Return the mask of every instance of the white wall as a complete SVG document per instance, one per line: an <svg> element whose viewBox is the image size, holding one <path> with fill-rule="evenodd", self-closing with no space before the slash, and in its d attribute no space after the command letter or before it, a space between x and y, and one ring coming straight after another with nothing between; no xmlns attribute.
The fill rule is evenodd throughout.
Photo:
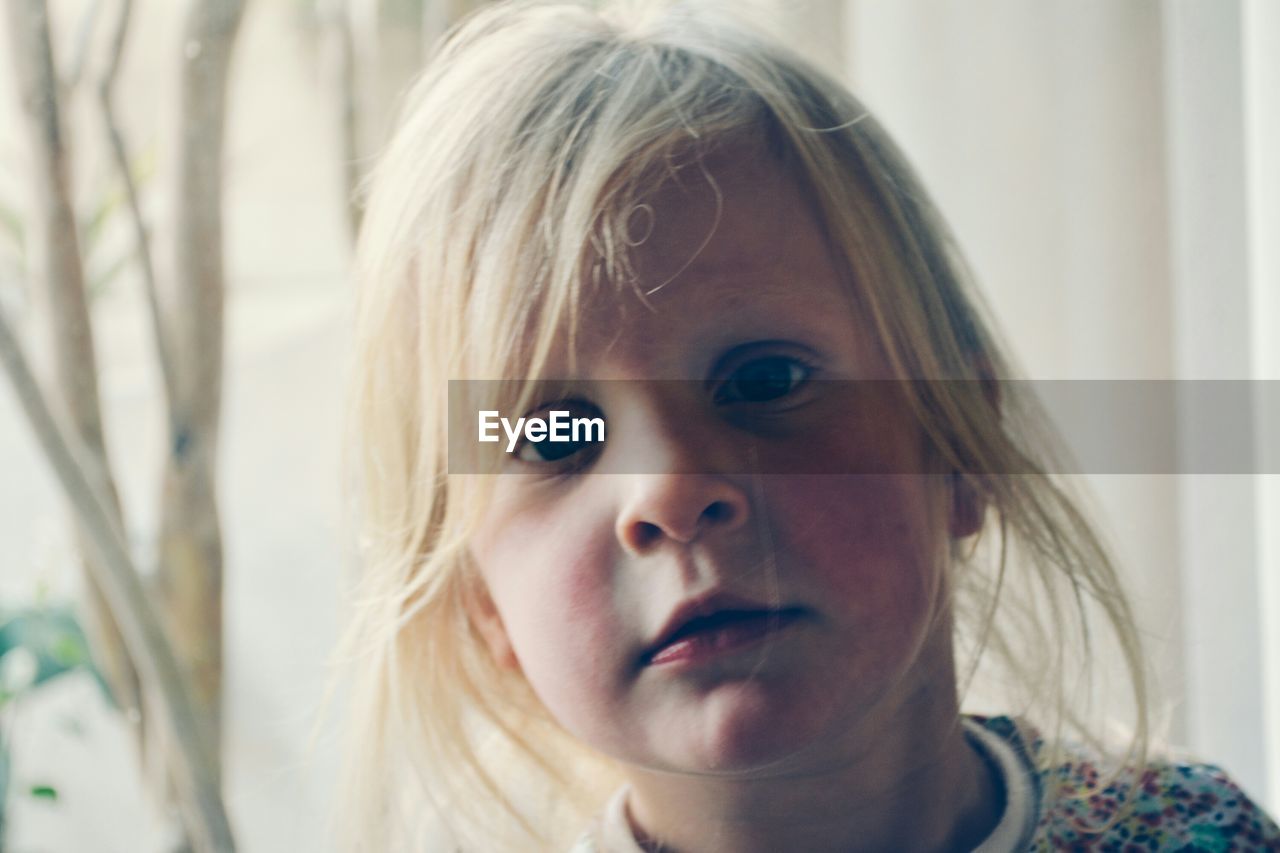
<svg viewBox="0 0 1280 853"><path fill-rule="evenodd" d="M1245 0L1243 11L1247 188L1249 196L1253 364L1256 377L1280 385L1280 336L1275 327L1280 315L1280 211L1280 108L1276 107L1280 84L1280 5L1267 0ZM1265 752L1268 765L1272 807L1280 801L1280 706L1280 451L1273 437L1280 435L1280 394L1272 390L1258 415L1258 435L1273 438L1260 454L1263 468L1271 474L1257 479L1256 501L1260 520L1259 553L1260 601L1264 655L1265 698L1264 717L1272 726Z"/></svg>
<svg viewBox="0 0 1280 853"><path fill-rule="evenodd" d="M1277 334L1276 223L1276 48L1280 35L1275 4L1255 3L1246 29L1239 3L980 0L850 0L844 12L847 77L912 158L965 248L995 314L1028 377L1040 379L1177 379L1275 376ZM1096 475L1089 478L1130 579L1171 718L1171 737L1232 772L1254 796L1280 807L1280 695L1274 478Z"/></svg>
<svg viewBox="0 0 1280 853"><path fill-rule="evenodd" d="M1250 281L1250 231L1245 76L1241 3L1231 1L1208 5L1178 1L1167 4L1164 25L1167 75L1166 100L1171 121L1169 133L1173 277L1175 304L1175 357L1179 377L1218 379L1254 377L1254 296ZM1186 655L1189 740L1198 750L1227 762L1254 790L1265 790L1268 775L1266 746L1278 731L1267 730L1264 717L1265 662L1260 601L1259 533L1265 524L1252 477L1200 476L1180 478L1180 535L1186 609Z"/></svg>

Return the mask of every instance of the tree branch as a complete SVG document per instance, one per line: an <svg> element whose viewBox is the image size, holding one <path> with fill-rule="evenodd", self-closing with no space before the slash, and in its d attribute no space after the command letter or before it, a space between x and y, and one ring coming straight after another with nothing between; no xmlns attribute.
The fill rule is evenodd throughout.
<svg viewBox="0 0 1280 853"><path fill-rule="evenodd" d="M0 308L0 356L25 413L99 559L90 564L101 568L100 582L118 619L128 648L149 686L154 684L166 722L174 735L177 751L174 773L183 793L181 804L199 850L211 853L233 852L234 842L212 769L211 756L196 721L178 666L133 565L119 523L106 508L103 486L106 478L92 453L76 452L59 429L34 378L4 312Z"/></svg>
<svg viewBox="0 0 1280 853"><path fill-rule="evenodd" d="M198 722L171 646L151 609L127 547L123 517L106 456L92 332L74 214L71 206L66 149L58 107L58 89L45 0L8 0L3 4L10 15L14 63L31 135L38 239L36 267L44 278L36 293L48 302L46 330L52 356L52 376L46 392L42 394L5 317L0 312L0 354L33 428L64 488L77 521L95 616L109 627L105 650L120 657L130 680L141 674L150 688L149 698L159 704L160 728L171 735L174 745L167 755L187 830L201 851L231 851L234 845L218 788L217 755Z"/></svg>
<svg viewBox="0 0 1280 853"><path fill-rule="evenodd" d="M47 8L43 0L10 0L5 5L10 16L14 66L26 114L32 162L33 197L33 266L42 286L34 289L41 311L42 352L52 365L46 375L47 398L86 454L92 455L104 479L105 508L123 530L123 515L107 461L91 323L87 302L76 222L70 199L68 158L59 109L58 84L49 31ZM93 558L81 541L88 596L87 625L95 638L94 651L118 704L125 710L141 709L141 697L134 670L117 625L89 563Z"/></svg>
<svg viewBox="0 0 1280 853"><path fill-rule="evenodd" d="M112 94L131 20L132 0L120 0L118 17L112 39L108 63L99 85L99 102L114 162L124 187L136 244L136 249L149 309L155 349L160 370L167 411L171 411L176 391L171 349L164 325L152 253L147 230L142 214L136 185L131 170L127 147L115 116Z"/></svg>
<svg viewBox="0 0 1280 853"><path fill-rule="evenodd" d="M363 205L359 196L360 170L359 122L356 50L347 0L329 0L325 5L325 25L329 74L336 92L339 108L339 138L342 161L346 208L349 230L353 239L358 235L363 217Z"/></svg>
<svg viewBox="0 0 1280 853"><path fill-rule="evenodd" d="M243 0L190 0L185 7L179 75L178 131L175 179L173 184L172 273L164 282L168 289L163 306L175 387L170 410L171 437L164 462L157 570L153 586L190 689L196 721L217 756L222 728L223 551L217 497L217 452L221 403L224 330L223 160L228 78L235 40L243 10Z"/></svg>
<svg viewBox="0 0 1280 853"><path fill-rule="evenodd" d="M93 35L103 0L94 0L82 15L77 29L71 65L63 84L67 91L73 91L79 84L85 68L88 64L88 58L93 41Z"/></svg>

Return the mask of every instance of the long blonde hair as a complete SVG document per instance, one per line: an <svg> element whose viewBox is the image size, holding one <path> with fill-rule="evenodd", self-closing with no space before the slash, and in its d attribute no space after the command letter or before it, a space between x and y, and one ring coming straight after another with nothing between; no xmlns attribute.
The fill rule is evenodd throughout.
<svg viewBox="0 0 1280 853"><path fill-rule="evenodd" d="M486 495L448 475L448 380L538 376L555 345L574 330L576 307L590 281L628 277L626 217L668 172L737 137L766 137L806 187L865 313L898 377L979 381L989 393L965 393L963 382L912 383L912 407L957 481L987 505L981 546L953 553L955 612L965 683L978 671L1017 688L1018 710L1036 713L1053 744L1065 730L1090 733L1075 698L1101 628L1124 660L1137 711L1128 758L1145 761L1147 697L1136 629L1112 560L1073 499L1049 472L1060 470L1052 438L1032 400L997 383L1011 375L945 225L891 139L843 87L768 40L688 4L645 4L629 9L517 2L486 8L452 33L409 94L398 130L374 173L358 253L358 297L351 410L361 532L361 570L342 653L353 679L348 764L342 777L345 849L390 850L415 845L413 821L430 812L466 850L557 848L566 845L612 783L610 764L567 738L520 679L493 664L467 614L468 538Z"/></svg>

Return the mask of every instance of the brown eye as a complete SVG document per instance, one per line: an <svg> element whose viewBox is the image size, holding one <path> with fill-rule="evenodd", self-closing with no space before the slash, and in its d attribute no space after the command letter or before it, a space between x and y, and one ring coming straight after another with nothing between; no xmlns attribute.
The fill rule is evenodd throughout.
<svg viewBox="0 0 1280 853"><path fill-rule="evenodd" d="M718 405L741 403L761 403L779 400L793 393L807 382L813 371L807 364L787 356L769 356L748 361L736 368L716 389L714 400Z"/></svg>
<svg viewBox="0 0 1280 853"><path fill-rule="evenodd" d="M522 438L515 451L515 456L522 462L536 464L566 465L584 463L589 460L593 451L597 451L604 440L604 421L602 411L589 403L574 400L559 402L545 406L526 417L542 419L546 427L540 440L532 440L526 436Z"/></svg>

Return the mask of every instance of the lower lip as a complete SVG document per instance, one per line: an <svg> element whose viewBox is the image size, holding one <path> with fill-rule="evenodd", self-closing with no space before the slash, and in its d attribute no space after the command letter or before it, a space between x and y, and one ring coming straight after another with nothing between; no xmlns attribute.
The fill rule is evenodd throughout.
<svg viewBox="0 0 1280 853"><path fill-rule="evenodd" d="M786 610L767 616L756 617L684 637L659 649L648 661L649 666L692 665L701 664L744 649L784 632L797 623L803 615L798 611Z"/></svg>

